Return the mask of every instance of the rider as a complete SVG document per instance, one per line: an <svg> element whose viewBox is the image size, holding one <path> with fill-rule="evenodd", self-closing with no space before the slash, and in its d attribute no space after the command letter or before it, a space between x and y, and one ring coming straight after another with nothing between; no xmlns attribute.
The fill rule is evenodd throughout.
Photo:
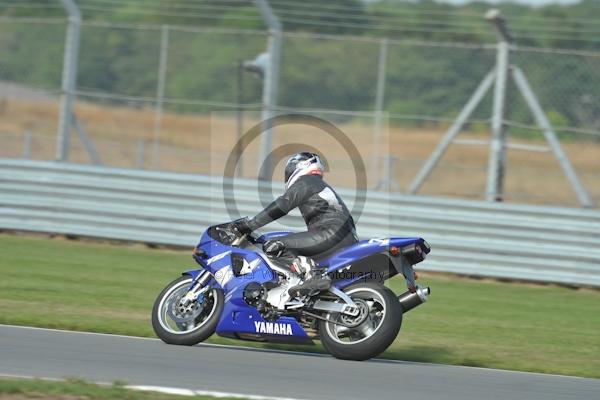
<svg viewBox="0 0 600 400"><path fill-rule="evenodd" d="M285 168L285 193L270 204L252 219L236 222L236 228L242 233L249 233L287 214L295 208L299 208L308 229L304 232L294 233L268 240L263 245L264 253L271 258L284 263L303 280L302 284L291 289L289 294L309 294L328 289L331 284L330 278L319 268L311 257L318 256L322 258L341 248L358 242L354 221L343 201L331 187L322 179L324 166L317 154L309 152L299 152L288 159Z"/></svg>

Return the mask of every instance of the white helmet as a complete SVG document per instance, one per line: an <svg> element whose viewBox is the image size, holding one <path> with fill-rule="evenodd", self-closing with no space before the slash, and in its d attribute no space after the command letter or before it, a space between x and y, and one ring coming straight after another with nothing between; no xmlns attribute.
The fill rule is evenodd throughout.
<svg viewBox="0 0 600 400"><path fill-rule="evenodd" d="M315 174L322 175L324 170L324 166L320 158L316 153L306 152L301 152L295 154L288 159L285 169L285 186L286 190L300 177L306 175Z"/></svg>

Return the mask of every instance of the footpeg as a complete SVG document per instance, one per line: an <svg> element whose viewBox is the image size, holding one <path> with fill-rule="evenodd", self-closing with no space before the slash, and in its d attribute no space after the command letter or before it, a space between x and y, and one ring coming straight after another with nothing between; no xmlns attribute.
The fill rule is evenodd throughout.
<svg viewBox="0 0 600 400"><path fill-rule="evenodd" d="M311 296L316 294L322 291L328 290L331 286L331 280L327 275L322 277L316 277L312 278L305 282L299 285L293 287L289 289L288 293L292 296L300 297L305 296Z"/></svg>

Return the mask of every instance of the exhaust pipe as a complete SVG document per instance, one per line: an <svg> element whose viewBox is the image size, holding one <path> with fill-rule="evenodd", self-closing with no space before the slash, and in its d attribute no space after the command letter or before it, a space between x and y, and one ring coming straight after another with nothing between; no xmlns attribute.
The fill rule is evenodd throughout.
<svg viewBox="0 0 600 400"><path fill-rule="evenodd" d="M415 294L408 291L398 296L399 301L402 307L403 313L407 312L425 302L426 302L432 290L428 287L423 287L417 286Z"/></svg>

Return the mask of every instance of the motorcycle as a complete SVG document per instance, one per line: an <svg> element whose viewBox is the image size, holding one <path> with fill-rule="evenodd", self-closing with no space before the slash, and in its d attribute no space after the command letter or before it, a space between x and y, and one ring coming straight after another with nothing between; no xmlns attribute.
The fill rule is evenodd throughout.
<svg viewBox="0 0 600 400"><path fill-rule="evenodd" d="M319 339L326 350L338 359L365 360L376 356L388 348L399 333L403 314L427 301L431 288L416 285L413 265L423 261L431 248L423 238L391 238L362 240L318 262L331 279L331 288L315 294L291 295L289 289L301 283L301 278L263 253L261 245L267 240L286 235L290 232L271 232L263 234L239 234L234 221L207 228L193 252L193 258L201 267L183 272L181 277L168 284L157 297L152 312L152 325L157 336L168 344L193 345L203 341L216 332L219 336L252 341L300 344L314 344L314 340ZM397 296L382 283L398 274L403 274L409 290Z"/></svg>

